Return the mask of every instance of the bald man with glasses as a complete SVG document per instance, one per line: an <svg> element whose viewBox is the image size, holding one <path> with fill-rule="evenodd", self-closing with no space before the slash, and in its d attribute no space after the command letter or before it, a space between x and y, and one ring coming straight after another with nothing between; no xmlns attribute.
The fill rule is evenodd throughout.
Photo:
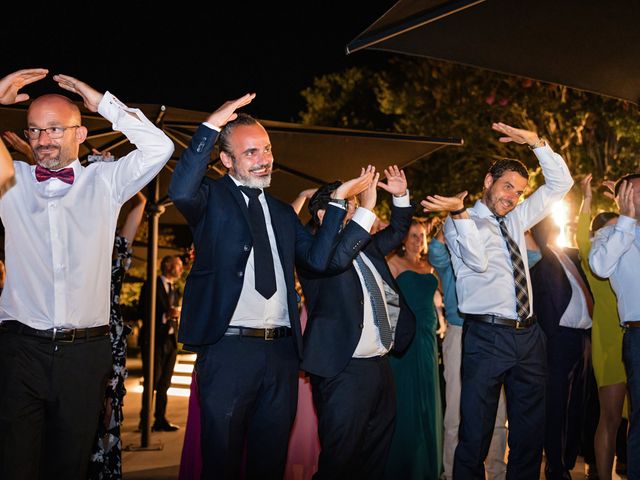
<svg viewBox="0 0 640 480"><path fill-rule="evenodd" d="M116 162L100 162L83 167L78 160L79 148L88 136L87 128L82 126L79 108L66 96L54 94L44 95L34 100L28 109L26 134L36 165L14 161L16 182L0 200L0 217L5 227L7 279L0 301L0 476L3 480L48 478L85 479L107 378L113 368L109 330L111 259L117 218L121 207L159 172L173 152L173 143L137 109L128 108L109 92L103 94L73 77L57 74L52 78L62 88L81 96L88 111L97 112L113 123L113 129L123 132L137 148ZM6 105L28 100L28 95L19 92L22 87L46 77L47 69L27 69L0 78L0 104Z"/></svg>

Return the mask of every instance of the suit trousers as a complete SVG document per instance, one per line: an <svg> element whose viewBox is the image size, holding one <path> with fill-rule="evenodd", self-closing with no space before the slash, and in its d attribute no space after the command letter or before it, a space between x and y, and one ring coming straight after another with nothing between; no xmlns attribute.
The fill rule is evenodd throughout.
<svg viewBox="0 0 640 480"><path fill-rule="evenodd" d="M627 386L629 394L630 404L630 415L628 436L627 443L627 475L630 480L636 480L640 479L640 328L634 327L626 328L623 338L623 359L627 376Z"/></svg>
<svg viewBox="0 0 640 480"><path fill-rule="evenodd" d="M560 480L571 477L569 473L574 467L580 449L585 407L585 398L590 355L590 345L589 330L570 328L559 326L547 340L548 380L546 403L546 422L544 447L546 456L545 475L547 480Z"/></svg>
<svg viewBox="0 0 640 480"><path fill-rule="evenodd" d="M67 479L86 479L90 455L97 429L97 421L102 406L107 379L112 370L112 354L109 336L99 337L67 343L1 331L0 336L0 478L4 480Z"/></svg>
<svg viewBox="0 0 640 480"><path fill-rule="evenodd" d="M284 474L290 430L296 415L299 361L292 336L269 340L253 337L223 336L216 344L198 347L196 371L201 409L201 444L203 464L202 479L238 479L244 470L244 478L251 480L281 480Z"/></svg>
<svg viewBox="0 0 640 480"><path fill-rule="evenodd" d="M484 461L489 450L501 389L504 384L507 402L507 413L509 421L509 454L506 479L511 480L539 480L544 435L545 393L547 377L546 339L540 327L536 324L528 328L523 329L471 321L466 321L463 327L462 387L461 391L459 441L455 454L453 476L455 480L480 480L485 478Z"/></svg>
<svg viewBox="0 0 640 480"><path fill-rule="evenodd" d="M166 415L166 409L168 401L167 392L171 385L171 381L175 364L177 357L177 345L174 337L168 336L162 342L156 342L154 364L154 378L153 387L155 391L155 422L160 424L167 422ZM141 346L143 360L147 357L148 344L144 342ZM145 377L148 375L146 361L142 371ZM144 404L141 413L141 418L144 418Z"/></svg>
<svg viewBox="0 0 640 480"><path fill-rule="evenodd" d="M387 356L381 357L351 359L346 368L336 376L328 378L311 375L313 395L318 417L318 430L321 446L318 469L313 480L352 480L359 479L374 480L382 478L393 434L396 408L395 386L392 372Z"/></svg>
<svg viewBox="0 0 640 480"><path fill-rule="evenodd" d="M460 421L461 369L462 355L462 326L449 324L446 331L442 346L445 386L444 440L443 453L444 480L452 480L454 455L458 442L458 432ZM505 458L507 439L507 418L504 388L501 393L491 442L488 454L484 462L488 480L504 480L506 475L506 465Z"/></svg>

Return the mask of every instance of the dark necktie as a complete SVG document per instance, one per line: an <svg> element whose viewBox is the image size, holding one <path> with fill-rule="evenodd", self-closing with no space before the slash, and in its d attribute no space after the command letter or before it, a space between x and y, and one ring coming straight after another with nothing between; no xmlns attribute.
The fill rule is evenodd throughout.
<svg viewBox="0 0 640 480"><path fill-rule="evenodd" d="M169 304L172 308L173 307L177 306L177 302L176 293L172 283L168 281L168 293L167 291Z"/></svg>
<svg viewBox="0 0 640 480"><path fill-rule="evenodd" d="M255 288L263 297L267 299L271 298L276 291L276 281L275 276L274 263L263 210L258 197L262 192L260 189L240 186L239 189L249 197L248 210L253 241L255 276Z"/></svg>
<svg viewBox="0 0 640 480"><path fill-rule="evenodd" d="M506 226L504 222L504 217L497 217L501 232L506 242L507 246L512 262L515 285L516 303L516 308L518 319L521 320L528 318L530 312L526 273L524 263L518 245L509 234Z"/></svg>
<svg viewBox="0 0 640 480"><path fill-rule="evenodd" d="M383 296L373 273L363 259L361 254L358 254L355 259L364 280L369 295L374 317L374 323L378 328L380 335L381 342L386 349L390 349L393 338L385 305Z"/></svg>
<svg viewBox="0 0 640 480"><path fill-rule="evenodd" d="M73 168L64 168L59 170L53 171L39 165L37 165L35 169L35 175L38 182L42 182L47 180L51 178L57 178L62 181L68 184L73 184L74 180L74 173Z"/></svg>

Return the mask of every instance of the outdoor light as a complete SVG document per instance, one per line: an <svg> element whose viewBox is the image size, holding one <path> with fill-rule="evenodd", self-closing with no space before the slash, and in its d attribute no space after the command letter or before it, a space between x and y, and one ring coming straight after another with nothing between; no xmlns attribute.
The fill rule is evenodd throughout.
<svg viewBox="0 0 640 480"><path fill-rule="evenodd" d="M552 217L556 225L559 227L560 231L556 240L556 245L560 247L565 247L569 246L569 244L566 233L567 228L568 214L568 205L563 201L559 201L554 203L552 207Z"/></svg>

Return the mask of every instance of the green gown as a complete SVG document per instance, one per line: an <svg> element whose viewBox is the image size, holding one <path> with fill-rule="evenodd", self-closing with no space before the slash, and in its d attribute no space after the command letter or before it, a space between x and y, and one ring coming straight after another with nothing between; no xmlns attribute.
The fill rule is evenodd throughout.
<svg viewBox="0 0 640 480"><path fill-rule="evenodd" d="M443 421L437 358L436 332L438 323L436 311L433 299L438 283L434 274L422 274L408 270L400 274L397 278L398 285L416 318L416 336L402 356L391 355L390 361L395 377L397 400L397 411L395 431L385 472L385 479L396 480L420 479L439 480L442 469Z"/></svg>

